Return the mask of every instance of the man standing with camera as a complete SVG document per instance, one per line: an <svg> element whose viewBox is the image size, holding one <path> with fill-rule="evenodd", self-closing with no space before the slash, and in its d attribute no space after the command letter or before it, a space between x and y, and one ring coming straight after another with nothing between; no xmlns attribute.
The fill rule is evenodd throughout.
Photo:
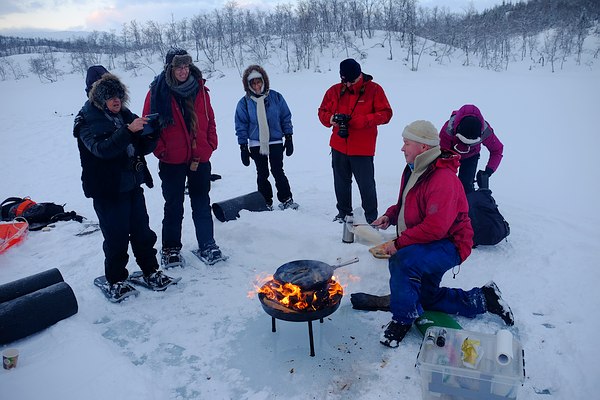
<svg viewBox="0 0 600 400"><path fill-rule="evenodd" d="M366 219L369 224L378 217L376 190L373 159L375 152L377 133L377 126L388 123L392 116L392 110L382 87L373 81L373 76L361 72L360 64L355 60L350 58L340 62L340 74L341 82L330 87L325 94L318 112L319 119L324 126L333 128L330 141L334 182L338 213L333 221L343 222L347 216L352 215L352 177L356 178Z"/></svg>

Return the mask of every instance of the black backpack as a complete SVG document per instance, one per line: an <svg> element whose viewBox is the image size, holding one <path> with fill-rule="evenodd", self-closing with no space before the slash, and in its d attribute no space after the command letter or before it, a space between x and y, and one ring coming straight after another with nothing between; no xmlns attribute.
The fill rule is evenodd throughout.
<svg viewBox="0 0 600 400"><path fill-rule="evenodd" d="M508 223L501 214L489 188L480 188L466 195L469 206L469 215L474 233L473 241L475 247L479 245L496 245L510 234L510 228Z"/></svg>
<svg viewBox="0 0 600 400"><path fill-rule="evenodd" d="M49 202L37 203L29 198L9 197L0 204L1 216L2 221L11 221L17 218L24 218L29 223L29 230L39 230L52 223L59 221L75 220L79 222L83 222L83 217L78 215L73 211L65 212L64 205L59 205Z"/></svg>

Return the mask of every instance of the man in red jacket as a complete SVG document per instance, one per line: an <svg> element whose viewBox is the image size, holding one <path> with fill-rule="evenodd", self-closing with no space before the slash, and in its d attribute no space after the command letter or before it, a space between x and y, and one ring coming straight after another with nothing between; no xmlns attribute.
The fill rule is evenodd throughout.
<svg viewBox="0 0 600 400"><path fill-rule="evenodd" d="M361 72L360 64L353 59L346 59L340 63L340 72L341 82L330 87L325 94L318 112L319 119L324 126L333 127L330 142L332 150L332 164L338 213L333 221L343 222L348 215L352 215L352 177L356 178L366 219L370 223L378 217L377 196L374 175L374 166L373 159L375 152L377 133L377 126L388 123L392 116L392 110L384 91L381 86L374 82L372 76Z"/></svg>
<svg viewBox="0 0 600 400"><path fill-rule="evenodd" d="M445 272L464 261L471 253L473 232L468 214L468 205L462 185L456 174L460 158L454 153L441 153L438 132L430 122L420 120L407 125L402 134L404 141L402 149L407 162L402 177L398 202L372 223L384 229L391 225L397 225L397 238L385 245L385 252L391 256L389 261L392 321L386 326L381 343L389 347L397 347L416 319L427 309L470 317L487 312L499 315L507 325L514 325L511 309L502 301L499 290L493 282L467 291L456 288L439 287Z"/></svg>

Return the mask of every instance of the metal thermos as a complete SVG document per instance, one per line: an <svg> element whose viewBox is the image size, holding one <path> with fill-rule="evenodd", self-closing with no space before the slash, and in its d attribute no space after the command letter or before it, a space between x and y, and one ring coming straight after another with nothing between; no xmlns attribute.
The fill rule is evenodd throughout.
<svg viewBox="0 0 600 400"><path fill-rule="evenodd" d="M342 242L347 243L353 243L354 241L354 234L352 230L353 218L353 216L349 215L347 215L344 220L343 227L343 231Z"/></svg>

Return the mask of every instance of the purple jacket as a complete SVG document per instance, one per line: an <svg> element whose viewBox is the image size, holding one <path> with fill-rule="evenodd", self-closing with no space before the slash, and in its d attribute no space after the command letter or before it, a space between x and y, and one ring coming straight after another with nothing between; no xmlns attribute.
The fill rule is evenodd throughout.
<svg viewBox="0 0 600 400"><path fill-rule="evenodd" d="M440 147L445 150L449 150L460 153L462 158L467 158L472 157L480 153L482 144L487 148L490 153L490 157L485 168L489 168L495 172L499 165L503 156L503 145L495 134L492 127L484 119L479 109L474 105L467 104L452 112L450 119L445 123L440 132ZM472 116L477 118L481 123L482 129L481 142L470 146L463 143L456 137L456 128L462 119L468 116Z"/></svg>

